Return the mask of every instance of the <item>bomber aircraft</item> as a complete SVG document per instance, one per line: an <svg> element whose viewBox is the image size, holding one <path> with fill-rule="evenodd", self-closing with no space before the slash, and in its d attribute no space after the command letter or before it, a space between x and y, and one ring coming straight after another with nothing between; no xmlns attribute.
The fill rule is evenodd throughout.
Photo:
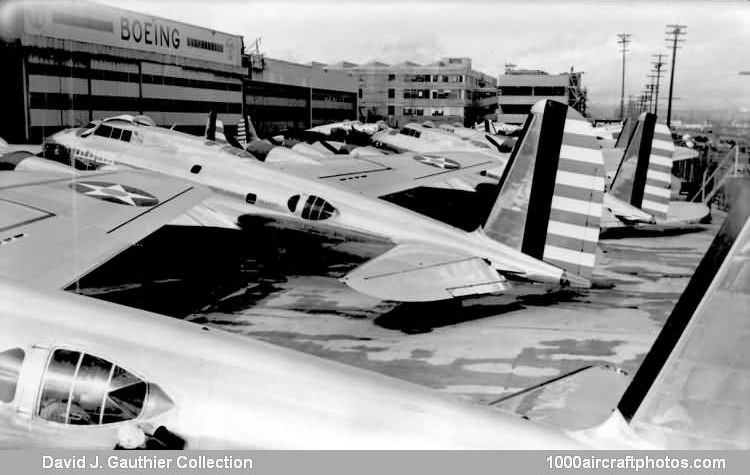
<svg viewBox="0 0 750 475"><path fill-rule="evenodd" d="M57 133L46 140L44 156L81 167L128 167L145 169L208 186L218 192L189 215L194 224L252 229L262 215L264 226L313 230L322 235L388 240L393 247L348 272L341 280L356 290L382 299L398 301L430 301L505 291L516 282L536 282L587 287L594 267L604 184L602 155L593 137L591 126L574 109L553 101L541 101L533 107L524 132L510 158L501 183L488 183L483 194L475 192L487 179L477 173L495 164L492 158L467 152L411 153L363 159L344 158L301 163L296 159L262 162L246 151L216 142L209 126L208 140L151 125L147 121L129 116L120 116ZM438 191L460 195L459 206L452 208Z"/></svg>
<svg viewBox="0 0 750 475"><path fill-rule="evenodd" d="M748 377L746 311L750 298L747 278L750 255L749 189L733 200L741 206L732 211L653 346L610 417L599 426L572 431L541 424L485 406L458 401L416 385L197 324L127 308L58 290L96 265L191 206L206 193L192 184L141 171L77 173L59 170L46 172L0 171L0 199L5 224L0 230L0 353L0 446L14 448L112 449L119 441L118 434L124 425L138 425L144 432L163 427L187 449L235 448L308 449L537 449L750 448L750 420L744 416Z"/></svg>

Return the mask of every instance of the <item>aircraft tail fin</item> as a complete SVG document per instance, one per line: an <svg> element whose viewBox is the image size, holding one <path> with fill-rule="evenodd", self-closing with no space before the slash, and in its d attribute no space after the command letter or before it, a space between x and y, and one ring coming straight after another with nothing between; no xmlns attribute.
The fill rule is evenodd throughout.
<svg viewBox="0 0 750 475"><path fill-rule="evenodd" d="M636 124L637 121L632 117L626 117L623 123L622 129L617 137L615 144L615 148L624 149L629 145L631 139L632 139Z"/></svg>
<svg viewBox="0 0 750 475"><path fill-rule="evenodd" d="M488 119L485 119L484 123L485 127L485 133L495 135L497 134L497 130L496 130L494 122Z"/></svg>
<svg viewBox="0 0 750 475"><path fill-rule="evenodd" d="M670 449L750 449L750 412L747 407L750 382L750 244L750 180L739 178L727 188L733 207L688 284L659 335L618 403L618 410L635 434L657 446Z"/></svg>
<svg viewBox="0 0 750 475"><path fill-rule="evenodd" d="M595 138L593 127L575 110L559 102L544 99L534 105L500 179L497 198L482 228L489 237L543 261L558 266L570 274L589 279L593 270L599 233L604 187L604 166L603 157Z"/></svg>
<svg viewBox="0 0 750 475"><path fill-rule="evenodd" d="M222 121L217 119L217 115L215 111L211 111L208 117L204 135L206 139L214 141L221 143L228 143L227 139L224 133L224 127Z"/></svg>
<svg viewBox="0 0 750 475"><path fill-rule="evenodd" d="M636 122L633 133L610 187L612 195L654 216L659 221L667 218L670 196L672 158L674 147L669 129L665 124L657 124L655 115L651 113L642 113Z"/></svg>

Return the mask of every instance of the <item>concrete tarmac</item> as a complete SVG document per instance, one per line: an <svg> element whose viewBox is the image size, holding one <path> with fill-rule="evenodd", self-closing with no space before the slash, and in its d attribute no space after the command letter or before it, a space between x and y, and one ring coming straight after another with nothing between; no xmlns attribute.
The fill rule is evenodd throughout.
<svg viewBox="0 0 750 475"><path fill-rule="evenodd" d="M627 233L600 241L594 287L587 290L556 290L532 287L529 295L480 296L459 302L404 304L382 301L355 292L336 280L347 268L326 263L327 272L296 268L295 264L271 265L258 259L265 252L243 255L239 266L237 254L225 250L236 246L245 250L256 247L244 237L220 238L221 246L200 238L189 260L183 248L170 257L163 244L178 240L169 231L83 279L80 292L208 325L424 385L462 399L485 403L588 365L612 365L634 374L720 226L723 215L714 211L714 223L690 232L685 230L660 233ZM303 253L316 252L314 246L292 240L285 243ZM301 259L287 255L294 264Z"/></svg>

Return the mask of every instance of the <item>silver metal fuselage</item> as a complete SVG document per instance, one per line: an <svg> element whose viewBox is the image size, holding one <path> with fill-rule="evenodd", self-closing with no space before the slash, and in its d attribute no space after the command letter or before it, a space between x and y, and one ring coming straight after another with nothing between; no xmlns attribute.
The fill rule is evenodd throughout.
<svg viewBox="0 0 750 475"><path fill-rule="evenodd" d="M37 415L42 384L50 355L57 347L88 353L120 366L150 384L144 407L134 422L164 427L185 439L190 449L270 448L279 449L387 449L489 448L560 449L578 447L578 443L565 433L483 406L460 402L412 384L226 332L65 292L40 293L8 281L0 281L0 323L6 330L0 333L0 351L21 347L26 354L13 400L0 403L0 447L114 448L119 423L99 425L70 425L47 421ZM157 403L158 393L168 396Z"/></svg>
<svg viewBox="0 0 750 475"><path fill-rule="evenodd" d="M492 239L481 232L467 232L423 215L385 201L358 193L334 182L294 174L294 166L286 170L283 164L272 166L251 158L239 156L205 139L162 128L117 125L122 128L136 130L142 137L142 144L129 143L91 135L79 138L74 129L60 132L48 139L72 149L91 152L91 159L104 164L124 165L182 178L208 186L216 192L216 197L207 201L207 206L222 215L234 218L245 214L274 215L294 217L287 205L289 198L295 195L311 195L323 198L336 208L336 214L325 220L326 224L389 239L395 243L418 243L483 258L495 269L511 272L536 281L558 284L564 276L562 269L531 257ZM255 195L255 204L248 204L245 199L249 193ZM192 173L196 166L200 167L200 173Z"/></svg>

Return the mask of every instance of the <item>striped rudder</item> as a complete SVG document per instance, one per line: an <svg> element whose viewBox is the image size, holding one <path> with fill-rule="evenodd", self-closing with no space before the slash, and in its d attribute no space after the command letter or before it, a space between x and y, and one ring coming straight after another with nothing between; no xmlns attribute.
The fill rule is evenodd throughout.
<svg viewBox="0 0 750 475"><path fill-rule="evenodd" d="M237 123L237 140L243 149L247 147L249 141L247 139L247 125L246 123L248 119L246 115Z"/></svg>
<svg viewBox="0 0 750 475"><path fill-rule="evenodd" d="M500 181L498 197L484 227L487 235L527 254L562 268L571 273L590 279L594 267L601 215L604 186L604 162L591 125L575 110L559 102L547 100L535 104Z"/></svg>
<svg viewBox="0 0 750 475"><path fill-rule="evenodd" d="M615 197L633 206L653 215L656 220L666 220L668 211L670 195L672 156L674 152L674 147L669 129L665 124L656 124L656 116L651 113L644 113L639 116L633 137L623 155L622 160L612 181L609 192Z"/></svg>
<svg viewBox="0 0 750 475"><path fill-rule="evenodd" d="M214 141L221 143L228 143L227 139L224 133L223 123L217 119L217 115L215 111L211 111L207 120L204 136L206 139Z"/></svg>
<svg viewBox="0 0 750 475"><path fill-rule="evenodd" d="M666 220L668 212L670 198L672 157L675 150L670 131L666 124L656 124L651 147L641 209L654 215L657 220Z"/></svg>

